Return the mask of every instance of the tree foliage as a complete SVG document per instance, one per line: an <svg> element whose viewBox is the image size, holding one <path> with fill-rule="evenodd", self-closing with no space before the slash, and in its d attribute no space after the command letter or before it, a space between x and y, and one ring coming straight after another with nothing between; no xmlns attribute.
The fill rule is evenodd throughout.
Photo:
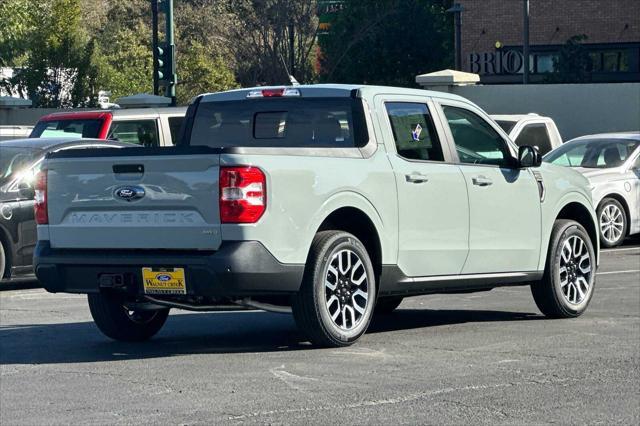
<svg viewBox="0 0 640 426"><path fill-rule="evenodd" d="M54 0L43 2L32 0L9 0L3 5L9 9L9 13L15 12L19 13L19 20L15 17L6 17L9 25L4 29L8 33L15 31L17 35L10 41L4 65L18 65L14 76L3 84L8 91L16 90L19 95L33 99L34 105L48 107L58 107L81 106L91 104L95 101L90 88L95 86L97 71L92 63L93 45L81 25L81 6L79 0Z"/></svg>
<svg viewBox="0 0 640 426"><path fill-rule="evenodd" d="M178 76L177 96L181 104L199 93L253 85L289 83L288 73L304 84L318 81L318 69L322 81L412 85L415 74L445 67L451 63L451 20L444 12L452 0L378 0L374 2L345 0L345 10L337 14L331 32L318 43L317 0L174 0L177 72ZM34 106L69 107L94 105L100 90L111 91L111 98L152 91L151 0L0 0L0 67L12 67L14 77L0 82L0 90L32 99Z"/></svg>
<svg viewBox="0 0 640 426"><path fill-rule="evenodd" d="M320 80L332 82L377 84L407 86L415 86L415 75L449 67L452 61L452 31L453 25L452 18L444 12L451 3L447 0L380 0L375 2L347 1L344 10L336 15L329 34L320 39L321 56L319 60Z"/></svg>
<svg viewBox="0 0 640 426"><path fill-rule="evenodd" d="M554 73L547 77L546 82L553 83L586 83L591 81L591 70L593 66L591 58L587 49L583 44L588 38L585 34L571 36L561 48L558 56L553 59Z"/></svg>
<svg viewBox="0 0 640 426"><path fill-rule="evenodd" d="M314 78L311 60L318 27L316 15L317 4L316 0L234 0L229 3L230 9L235 18L234 24L230 26L229 35L230 39L236 41L231 45L236 61L236 74L239 82L244 85L289 83L289 73L301 82L311 82Z"/></svg>

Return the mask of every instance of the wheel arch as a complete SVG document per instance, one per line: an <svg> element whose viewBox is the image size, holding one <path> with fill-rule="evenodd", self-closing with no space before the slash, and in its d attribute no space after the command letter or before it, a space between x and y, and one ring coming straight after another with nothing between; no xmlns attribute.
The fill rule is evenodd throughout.
<svg viewBox="0 0 640 426"><path fill-rule="evenodd" d="M4 249L5 259L5 269L10 270L13 263L13 251L10 237L7 231L0 225L0 243ZM0 271L0 279L4 278L4 271Z"/></svg>
<svg viewBox="0 0 640 426"><path fill-rule="evenodd" d="M599 236L597 224L589 208L584 204L576 200L572 200L563 205L557 214L555 220L562 219L568 219L573 220L581 224L586 230L595 248L596 258L596 262L599 262Z"/></svg>
<svg viewBox="0 0 640 426"><path fill-rule="evenodd" d="M612 192L607 194L603 196L596 207L596 211L601 207L606 199L609 198L615 199L617 201L621 204L624 210L626 217L628 226L627 227L625 236L628 236L631 228L630 223L630 210L627 202L625 197L616 192Z"/></svg>
<svg viewBox="0 0 640 426"><path fill-rule="evenodd" d="M338 230L351 233L355 236L362 242L370 256L377 276L381 275L382 263L382 245L378 229L371 218L363 211L358 208L350 206L343 206L330 213L321 223L316 232L331 230Z"/></svg>

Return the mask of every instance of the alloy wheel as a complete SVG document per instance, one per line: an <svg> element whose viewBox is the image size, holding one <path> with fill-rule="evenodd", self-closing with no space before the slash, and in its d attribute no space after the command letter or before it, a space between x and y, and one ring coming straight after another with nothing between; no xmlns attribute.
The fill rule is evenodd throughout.
<svg viewBox="0 0 640 426"><path fill-rule="evenodd" d="M577 305L583 302L590 292L593 271L592 262L587 245L581 237L576 235L572 235L563 242L562 247L559 270L561 291L564 297L570 304Z"/></svg>
<svg viewBox="0 0 640 426"><path fill-rule="evenodd" d="M600 227L602 236L609 244L614 244L621 239L624 229L624 218L623 213L617 205L613 204L608 204L603 209L600 215Z"/></svg>
<svg viewBox="0 0 640 426"><path fill-rule="evenodd" d="M366 269L361 259L354 251L346 249L339 251L333 255L327 269L325 280L325 305L331 319L336 326L343 330L351 330L358 326L364 317L370 302L369 285L369 280Z"/></svg>

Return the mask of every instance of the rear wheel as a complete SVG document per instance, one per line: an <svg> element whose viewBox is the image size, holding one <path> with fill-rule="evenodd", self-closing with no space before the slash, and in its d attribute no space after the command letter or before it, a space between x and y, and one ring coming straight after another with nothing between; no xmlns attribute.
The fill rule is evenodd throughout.
<svg viewBox="0 0 640 426"><path fill-rule="evenodd" d="M103 334L113 339L123 341L143 341L148 339L155 335L163 326L169 314L169 309L155 310L132 310L125 307L123 299L118 295L103 293L88 294L88 301L91 314L96 324Z"/></svg>
<svg viewBox="0 0 640 426"><path fill-rule="evenodd" d="M396 310L403 300L403 297L382 297L377 300L374 312L376 315L385 314L389 314Z"/></svg>
<svg viewBox="0 0 640 426"><path fill-rule="evenodd" d="M361 242L354 235L340 231L324 231L317 234L312 244L301 289L292 301L292 308L295 320L302 332L316 345L337 347L351 345L367 330L372 316L376 290L376 282L373 268L368 252Z"/></svg>
<svg viewBox="0 0 640 426"><path fill-rule="evenodd" d="M6 258L4 248L2 243L0 240L0 280L4 278L7 275L5 269L8 269L7 266Z"/></svg>
<svg viewBox="0 0 640 426"><path fill-rule="evenodd" d="M628 223L625 210L619 201L613 198L605 198L601 203L597 211L599 223L600 240L603 247L609 248L618 246L624 241L627 231Z"/></svg>
<svg viewBox="0 0 640 426"><path fill-rule="evenodd" d="M596 264L595 252L591 241L586 231L579 223L569 220L557 220L553 227L544 275L542 280L530 286L536 304L542 313L551 318L564 318L577 317L585 311L592 298L595 284Z"/></svg>

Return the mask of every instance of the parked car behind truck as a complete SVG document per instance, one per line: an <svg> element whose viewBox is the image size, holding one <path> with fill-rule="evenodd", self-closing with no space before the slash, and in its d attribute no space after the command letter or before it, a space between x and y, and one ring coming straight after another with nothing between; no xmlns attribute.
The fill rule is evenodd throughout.
<svg viewBox="0 0 640 426"><path fill-rule="evenodd" d="M325 346L352 345L366 330L374 312L392 312L405 297L423 294L480 291L503 285L529 285L538 308L549 317L574 317L583 313L592 298L598 254L597 224L586 179L570 169L541 163L537 151L531 147L516 149L502 129L474 104L456 95L420 90L349 85L318 85L280 88L253 88L200 96L190 105L180 147L153 150L88 150L50 154L37 181L38 243L35 256L36 274L49 292L88 293L89 308L98 327L108 336L121 340L144 340L156 334L165 322L170 308L206 310L227 302L279 311L291 309L299 327L313 343ZM161 188L148 198L146 187Z"/></svg>
<svg viewBox="0 0 640 426"><path fill-rule="evenodd" d="M186 107L177 107L175 108L155 108L121 109L80 112L60 112L47 115L41 118L36 124L30 135L31 138L52 137L66 137L107 139L149 147L172 146L179 142L180 133L186 111Z"/></svg>
<svg viewBox="0 0 640 426"><path fill-rule="evenodd" d="M601 244L608 248L621 245L626 237L640 233L640 132L621 132L582 136L572 140L545 156L544 160L550 163L570 167L580 172L589 180L592 191L593 202L597 209Z"/></svg>
<svg viewBox="0 0 640 426"><path fill-rule="evenodd" d="M112 141L79 139L75 138L48 138L46 139L27 139L4 141L0 142L0 282L14 278L18 278L33 275L33 253L37 239L34 212L34 203L35 193L33 187L35 176L40 169L47 153L60 151L68 149L89 148L106 148L136 147L136 145L130 145Z"/></svg>

